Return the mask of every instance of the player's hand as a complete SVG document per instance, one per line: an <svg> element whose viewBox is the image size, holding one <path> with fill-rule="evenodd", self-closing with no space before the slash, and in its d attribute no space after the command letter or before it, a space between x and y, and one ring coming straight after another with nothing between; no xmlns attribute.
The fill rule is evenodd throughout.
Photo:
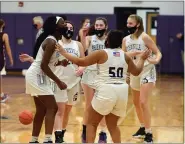
<svg viewBox="0 0 185 144"><path fill-rule="evenodd" d="M76 72L76 76L81 76L83 73L85 69L85 67L80 67L76 70L75 74Z"/></svg>
<svg viewBox="0 0 185 144"><path fill-rule="evenodd" d="M151 54L151 50L147 49L140 54L141 59L146 60L149 56Z"/></svg>
<svg viewBox="0 0 185 144"><path fill-rule="evenodd" d="M57 43L55 46L56 49L55 50L60 52L61 54L66 53L66 51L61 45Z"/></svg>
<svg viewBox="0 0 185 144"><path fill-rule="evenodd" d="M127 73L126 82L129 86L130 84L130 73Z"/></svg>
<svg viewBox="0 0 185 144"><path fill-rule="evenodd" d="M19 56L19 60L22 62L29 62L27 61L31 62L32 59L33 61L33 57L32 57L27 54L20 54Z"/></svg>
<svg viewBox="0 0 185 144"><path fill-rule="evenodd" d="M13 67L14 63L13 59L10 59L10 66Z"/></svg>
<svg viewBox="0 0 185 144"><path fill-rule="evenodd" d="M60 89L61 90L65 90L67 87L68 86L64 83L65 82L59 81L57 84Z"/></svg>

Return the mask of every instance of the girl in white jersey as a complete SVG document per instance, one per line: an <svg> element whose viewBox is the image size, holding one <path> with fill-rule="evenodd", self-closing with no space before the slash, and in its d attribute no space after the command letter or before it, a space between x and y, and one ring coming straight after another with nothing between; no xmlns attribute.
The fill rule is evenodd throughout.
<svg viewBox="0 0 185 144"><path fill-rule="evenodd" d="M128 71L134 75L139 75L142 70L144 64L144 60L148 57L149 51L147 50L142 53L139 61L136 66L133 62L131 58L124 53L121 49L121 45L123 36L122 32L116 30L110 32L107 37L106 44L107 49L96 51L92 53L86 57L82 58L78 58L71 55L66 52L64 48L59 45L56 46L60 53L69 60L76 64L80 66L87 66L97 64L98 68L98 73L95 79L95 93L91 104L88 108L88 113L89 113L88 117L87 128L87 143L94 143L97 127L99 123L105 115L105 117L107 126L112 138L114 143L121 143L121 136L120 131L117 125L117 122L120 117L124 117L126 112L127 103L128 97L128 85L126 82L126 75Z"/></svg>
<svg viewBox="0 0 185 144"><path fill-rule="evenodd" d="M79 90L79 83L81 79L80 75L76 74L78 73L78 66L69 62L67 66L65 67L61 66L61 60L56 63L57 68L55 72L54 73L59 77L61 81L65 82L67 86L67 90L60 90L57 86L56 88L56 84L52 82L52 86L54 91L55 98L58 106L58 111L56 115L54 128L55 130L55 143L60 143L64 142L64 133L65 133L68 122L69 116L72 106L76 104L79 98L77 94ZM72 40L73 35L74 31L74 27L71 22L67 21L66 20L67 26L67 30L62 37L62 39L58 41L59 44L63 47L64 47L67 52L74 56L79 57L84 57L84 53L82 44L80 42Z"/></svg>
<svg viewBox="0 0 185 144"><path fill-rule="evenodd" d="M93 88L94 83L94 79L97 73L97 65L95 64L85 68L85 70L83 73L82 80L81 80L83 91L84 89L85 103L85 108L83 122L82 141L84 144L86 141L86 133L87 115L88 117L87 109L89 106L91 102L94 95L94 86ZM105 48L105 44L104 46L106 36L105 34L108 27L107 22L108 21L104 18L101 17L96 19L94 27L95 27L95 35L89 36L86 37L86 42L85 44L81 43L84 45L86 45L85 50L86 51L87 49L88 54L90 54L94 51L103 49ZM99 143L106 143L107 139L107 137L105 131L106 126L105 121L105 119L104 118L100 124L101 131L99 135Z"/></svg>
<svg viewBox="0 0 185 144"><path fill-rule="evenodd" d="M149 142L153 142L153 138L151 128L151 116L149 110L148 98L151 93L153 88L154 88L156 80L156 75L155 64L159 63L160 60L162 56L159 50L156 45L153 41L144 31L142 18L140 16L134 15L130 15L127 21L127 26L130 33L130 35L126 36L123 40L122 47L124 51L128 53L133 59L135 63L138 61L138 55L146 49L150 49L155 56L155 59L152 54L146 61L145 60L144 67L142 72L139 76L135 76L131 75L130 78L130 85L132 89L133 99L134 104L136 109L137 115L141 124L141 125L140 129L132 136L137 137L143 136L145 137L144 141L148 143Z"/></svg>
<svg viewBox="0 0 185 144"><path fill-rule="evenodd" d="M60 39L66 28L66 24L62 18L53 16L48 18L47 19L44 24L43 27L44 32L41 34L37 40L36 45L40 47L38 52L36 58L31 65L28 70L25 77L26 81L26 93L31 95L32 96L33 96L36 108L36 112L34 118L33 125L32 138L30 142L31 143L38 143L38 137L43 123L44 117L45 119L45 138L44 143L52 143L52 134L54 123L56 113L58 108L57 109L57 104L55 98L54 99L54 94L50 85L50 79L51 79L57 83L58 87L62 90L67 88L67 85L58 78L52 71L53 70L54 71L56 67L54 65L58 59L59 58L56 51L55 50L55 45L59 39Z"/></svg>
<svg viewBox="0 0 185 144"><path fill-rule="evenodd" d="M79 98L77 94L78 90L78 84L81 78L78 76L80 76L78 72L79 71L77 65L70 63L62 56L61 55L54 65L56 66L54 73L56 75L60 78L59 79L67 84L67 90L61 90L57 87L56 83L51 80L51 85L53 92L54 90L54 95L58 106L58 110L55 119L55 123L54 127L55 133L55 143L63 143L64 141L64 136L68 122L69 116L72 106L76 104ZM71 39L73 35L74 31L74 26L69 21L65 21L67 25L67 28L63 35L61 40L57 42L62 46L71 54L78 57L84 57L84 54L82 44L79 42ZM20 60L23 62L30 61L28 60L33 59L32 57L26 54L22 54L21 56L20 54Z"/></svg>

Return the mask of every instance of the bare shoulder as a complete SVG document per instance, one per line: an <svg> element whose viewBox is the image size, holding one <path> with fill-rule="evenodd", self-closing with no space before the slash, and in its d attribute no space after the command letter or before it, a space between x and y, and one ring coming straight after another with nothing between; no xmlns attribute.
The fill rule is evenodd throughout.
<svg viewBox="0 0 185 144"><path fill-rule="evenodd" d="M143 32L142 35L142 39L145 41L149 40L150 39L151 39L149 35L147 33Z"/></svg>
<svg viewBox="0 0 185 144"><path fill-rule="evenodd" d="M6 33L4 33L3 36L3 38L8 38L8 34Z"/></svg>
<svg viewBox="0 0 185 144"><path fill-rule="evenodd" d="M44 48L46 46L50 46L48 47L52 46L55 46L56 42L54 39L48 38L44 40L43 43Z"/></svg>

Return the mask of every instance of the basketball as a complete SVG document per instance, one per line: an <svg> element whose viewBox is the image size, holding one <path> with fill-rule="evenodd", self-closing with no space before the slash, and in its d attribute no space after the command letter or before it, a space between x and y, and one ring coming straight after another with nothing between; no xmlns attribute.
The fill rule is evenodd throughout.
<svg viewBox="0 0 185 144"><path fill-rule="evenodd" d="M31 124L33 120L33 116L32 112L28 111L29 110L26 110L22 111L19 115L19 120L22 124L26 125Z"/></svg>

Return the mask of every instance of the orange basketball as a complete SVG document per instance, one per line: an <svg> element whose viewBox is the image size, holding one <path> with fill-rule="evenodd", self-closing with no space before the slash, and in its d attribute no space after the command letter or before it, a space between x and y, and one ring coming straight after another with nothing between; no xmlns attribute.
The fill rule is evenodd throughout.
<svg viewBox="0 0 185 144"><path fill-rule="evenodd" d="M29 110L26 110L22 111L19 115L19 120L22 124L26 125L31 124L33 120L33 116L32 112L28 111Z"/></svg>

